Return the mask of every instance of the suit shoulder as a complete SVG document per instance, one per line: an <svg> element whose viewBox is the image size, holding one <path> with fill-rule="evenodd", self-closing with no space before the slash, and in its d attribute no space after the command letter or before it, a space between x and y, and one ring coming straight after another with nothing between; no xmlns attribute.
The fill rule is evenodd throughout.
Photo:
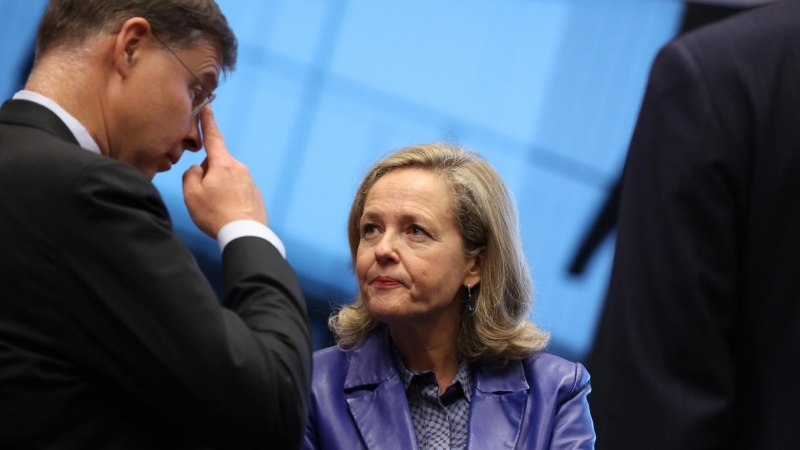
<svg viewBox="0 0 800 450"><path fill-rule="evenodd" d="M0 147L0 151L11 156L2 160L0 171L7 177L16 180L21 184L35 183L40 189L52 183L55 188L62 189L88 175L97 174L101 177L115 177L137 185L153 185L142 173L129 164L93 152L39 129L15 125L3 124L0 128L0 136L8 138L7 142Z"/></svg>
<svg viewBox="0 0 800 450"><path fill-rule="evenodd" d="M690 31L681 36L677 40L696 41L735 41L733 43L746 45L748 41L763 39L773 39L780 36L800 36L800 3L789 1L757 7L741 12L727 18Z"/></svg>
<svg viewBox="0 0 800 450"><path fill-rule="evenodd" d="M589 383L590 377L584 366L580 363L572 362L557 356L543 352L538 352L521 361L529 383L532 387L534 386L544 391L552 391L557 392L559 396L568 396L572 393L582 388Z"/></svg>
<svg viewBox="0 0 800 450"><path fill-rule="evenodd" d="M686 51L702 65L712 68L718 65L737 67L741 64L754 66L753 61L765 63L786 57L785 52L789 51L794 56L797 47L794 43L800 38L800 2L789 1L758 7L685 33L675 38L663 48L662 53Z"/></svg>
<svg viewBox="0 0 800 450"><path fill-rule="evenodd" d="M0 170L11 176L20 175L21 180L31 179L31 174L40 174L38 178L50 179L50 177L73 176L87 166L104 158L100 155L93 153L41 130L15 125L3 124L0 128L0 135L5 141L0 150L3 154L8 155L0 166Z"/></svg>

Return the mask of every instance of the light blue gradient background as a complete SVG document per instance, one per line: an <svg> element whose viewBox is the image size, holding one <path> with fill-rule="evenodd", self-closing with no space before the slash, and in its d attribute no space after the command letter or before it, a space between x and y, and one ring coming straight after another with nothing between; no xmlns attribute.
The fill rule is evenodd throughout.
<svg viewBox="0 0 800 450"><path fill-rule="evenodd" d="M514 193L519 208L525 251L536 286L533 319L553 334L553 352L580 359L589 348L607 284L613 248L612 239L606 240L582 277L571 278L566 270L579 244L619 174L652 61L658 48L677 32L684 5L656 0L451 0L361 1L331 0L217 0L241 42L238 70L218 89L214 109L232 154L249 166L262 191L270 216L270 225L285 242L289 257L311 297L336 304L348 301L356 293L346 236L346 219L356 185L369 166L382 155L405 145L434 140L448 140L482 153L499 170ZM2 0L0 11L6 25L0 32L2 60L0 83L12 95L17 69L29 51L45 1ZM194 229L182 201L181 174L190 164L202 161L203 153L185 155L178 166L154 179L171 211L179 234L200 251L216 252L215 243ZM325 303L310 305L314 311L325 310Z"/></svg>

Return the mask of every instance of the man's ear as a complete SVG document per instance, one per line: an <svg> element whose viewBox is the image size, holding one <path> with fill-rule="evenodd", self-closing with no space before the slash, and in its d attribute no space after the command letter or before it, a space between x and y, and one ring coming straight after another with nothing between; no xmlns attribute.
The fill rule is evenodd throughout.
<svg viewBox="0 0 800 450"><path fill-rule="evenodd" d="M134 17L126 21L122 26L120 31L117 35L114 45L114 62L116 70L121 76L125 77L129 76L131 70L135 66L146 46L153 38L151 27L149 23L146 19L139 17Z"/></svg>

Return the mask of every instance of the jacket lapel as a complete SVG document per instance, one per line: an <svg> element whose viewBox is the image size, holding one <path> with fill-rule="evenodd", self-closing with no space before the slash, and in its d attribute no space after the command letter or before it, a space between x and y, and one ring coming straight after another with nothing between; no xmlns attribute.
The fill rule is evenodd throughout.
<svg viewBox="0 0 800 450"><path fill-rule="evenodd" d="M4 103L0 109L0 123L25 126L40 129L72 144L78 145L77 140L63 121L54 113L43 106L36 103L24 100L9 100Z"/></svg>
<svg viewBox="0 0 800 450"><path fill-rule="evenodd" d="M522 365L519 361L513 361L502 367L498 367L487 364L475 364L475 382L470 407L467 449L512 448L516 446L526 409L528 385Z"/></svg>
<svg viewBox="0 0 800 450"><path fill-rule="evenodd" d="M405 450L417 450L416 438L404 388L392 357L392 352L386 326L371 333L360 346L351 351L350 362L344 388L349 408L365 445L368 449Z"/></svg>

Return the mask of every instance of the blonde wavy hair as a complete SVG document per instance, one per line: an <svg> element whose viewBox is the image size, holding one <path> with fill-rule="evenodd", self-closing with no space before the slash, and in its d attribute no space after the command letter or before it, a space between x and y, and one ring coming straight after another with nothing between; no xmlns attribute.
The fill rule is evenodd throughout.
<svg viewBox="0 0 800 450"><path fill-rule="evenodd" d="M453 213L463 238L465 256L470 257L480 255L482 269L481 282L473 291L475 310L470 314L464 305L459 315L458 358L470 361L501 361L520 360L546 347L550 336L530 321L528 317L532 303L533 289L531 277L522 249L517 210L511 194L502 178L488 162L478 154L450 144L438 142L406 147L380 160L371 168L358 188L349 216L348 235L352 260L354 265L360 240L359 225L367 196L376 181L390 171L405 168L424 169L440 176L450 189ZM339 348L346 350L352 348L380 323L368 312L359 296L354 303L344 306L330 317L329 326L336 336Z"/></svg>

